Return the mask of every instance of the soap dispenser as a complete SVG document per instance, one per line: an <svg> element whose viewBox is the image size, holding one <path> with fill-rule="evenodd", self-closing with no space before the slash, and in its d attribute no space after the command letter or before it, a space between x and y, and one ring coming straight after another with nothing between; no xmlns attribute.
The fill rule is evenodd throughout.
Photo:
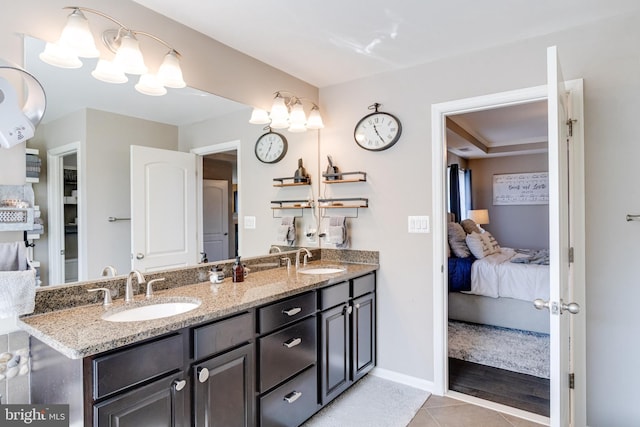
<svg viewBox="0 0 640 427"><path fill-rule="evenodd" d="M244 280L244 268L241 262L240 261L240 256L237 256L234 264L232 270L232 278L233 282L243 282Z"/></svg>
<svg viewBox="0 0 640 427"><path fill-rule="evenodd" d="M306 170L303 165L303 161L301 157L299 160L298 158L298 168L295 172L294 177L294 182L298 183L307 182L308 178L306 171Z"/></svg>

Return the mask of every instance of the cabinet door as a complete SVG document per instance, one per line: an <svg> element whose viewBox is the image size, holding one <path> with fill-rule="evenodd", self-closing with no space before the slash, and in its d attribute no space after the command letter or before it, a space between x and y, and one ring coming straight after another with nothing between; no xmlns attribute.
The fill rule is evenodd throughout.
<svg viewBox="0 0 640 427"><path fill-rule="evenodd" d="M376 352L376 322L375 293L370 293L352 301L353 308L352 319L352 347L353 351L352 358L352 380L355 381L362 377L375 366Z"/></svg>
<svg viewBox="0 0 640 427"><path fill-rule="evenodd" d="M194 394L193 398L194 412L194 425L198 427L248 427L254 424L253 402L254 396L254 375L253 358L254 348L253 344L248 344L242 347L195 365L193 371Z"/></svg>
<svg viewBox="0 0 640 427"><path fill-rule="evenodd" d="M346 304L321 312L321 382L322 404L326 404L347 388L350 384L349 372L350 362L350 335L349 320L351 307Z"/></svg>
<svg viewBox="0 0 640 427"><path fill-rule="evenodd" d="M188 392L183 373L179 372L167 378L160 379L154 382L100 403L94 405L94 425L98 427L185 427L189 426L188 411L185 411Z"/></svg>

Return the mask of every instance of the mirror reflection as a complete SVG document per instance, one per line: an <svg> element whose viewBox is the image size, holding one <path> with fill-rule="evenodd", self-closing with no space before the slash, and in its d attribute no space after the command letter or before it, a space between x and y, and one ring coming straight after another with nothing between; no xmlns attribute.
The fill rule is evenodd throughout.
<svg viewBox="0 0 640 427"><path fill-rule="evenodd" d="M28 147L38 149L43 165L38 183L33 184L37 203L40 207L46 231L35 243L34 259L40 263L42 286L99 278L108 264L122 275L131 269L132 250L131 212L130 171L130 145L176 151L189 151L180 145L180 134L186 126L222 117L242 116L242 120L226 120L233 126L251 127L247 120L251 111L250 107L191 88L171 89L167 95L159 97L141 95L133 89L134 81L118 85L103 83L92 78L89 73L96 65L87 60L81 69L60 69L41 62L37 56L44 48L44 41L25 36L25 68L41 82L47 94L47 111L35 137L29 142ZM209 261L232 258L238 250L237 203L237 159L234 144L221 144L221 152L207 153L203 150L202 183L203 192L226 202L224 204L203 200L204 207L225 206L213 211L216 221L203 221L210 230L204 253L191 254L189 264L195 264L207 257ZM169 236L173 233L161 233L165 241L159 245L176 246ZM243 129L229 129L227 133L231 142L235 131L240 135ZM267 252L269 245L265 241L263 253ZM106 269L105 275L113 271Z"/></svg>

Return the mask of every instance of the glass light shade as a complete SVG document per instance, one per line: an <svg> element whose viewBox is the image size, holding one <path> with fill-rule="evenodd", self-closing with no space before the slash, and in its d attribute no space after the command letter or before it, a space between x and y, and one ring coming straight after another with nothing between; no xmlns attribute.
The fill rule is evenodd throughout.
<svg viewBox="0 0 640 427"><path fill-rule="evenodd" d="M311 129L312 130L324 128L324 125L318 108L314 106L310 112L306 125L307 129Z"/></svg>
<svg viewBox="0 0 640 427"><path fill-rule="evenodd" d="M67 23L61 34L58 44L72 50L77 56L87 58L95 58L99 56L99 52L96 47L94 39L89 27L88 21L84 14L79 9L76 9L68 16Z"/></svg>
<svg viewBox="0 0 640 427"><path fill-rule="evenodd" d="M482 225L486 224L490 224L489 218L489 214L487 209L481 209L477 210L470 210L468 213L469 219L471 219L477 224Z"/></svg>
<svg viewBox="0 0 640 427"><path fill-rule="evenodd" d="M251 117L249 121L249 123L256 124L268 124L270 121L267 111L261 109L255 108L254 108L252 112Z"/></svg>
<svg viewBox="0 0 640 427"><path fill-rule="evenodd" d="M277 94L273 102L271 110L270 117L273 122L282 123L287 122L287 126L283 126L288 128L288 122L289 116L288 109L285 102L284 98L279 94Z"/></svg>
<svg viewBox="0 0 640 427"><path fill-rule="evenodd" d="M120 40L120 46L117 50L114 60L114 63L122 68L125 73L130 74L143 75L147 73L148 69L144 63L144 59L140 50L138 41L133 34L130 32L123 35Z"/></svg>
<svg viewBox="0 0 640 427"><path fill-rule="evenodd" d="M183 78L182 71L179 63L179 59L175 51L171 50L165 57L158 71L157 76L160 83L166 87L175 88L183 88L187 85Z"/></svg>
<svg viewBox="0 0 640 427"><path fill-rule="evenodd" d="M298 128L301 126L305 128L306 122L306 115L304 111L303 107L300 101L297 101L293 106L291 110L290 117L289 119L291 127Z"/></svg>
<svg viewBox="0 0 640 427"><path fill-rule="evenodd" d="M166 88L160 83L155 75L149 74L142 74L138 82L135 86L135 89L139 92L146 95L155 96L161 96L166 94L167 92Z"/></svg>
<svg viewBox="0 0 640 427"><path fill-rule="evenodd" d="M45 50L39 54L39 58L44 62L51 65L62 68L70 68L70 69L82 67L82 63L78 57L70 49L55 43L51 43L47 42L45 48Z"/></svg>
<svg viewBox="0 0 640 427"><path fill-rule="evenodd" d="M276 120L271 119L271 122L270 127L274 129L285 129L289 127L289 123L288 119Z"/></svg>
<svg viewBox="0 0 640 427"><path fill-rule="evenodd" d="M122 69L115 64L111 61L100 59L97 64L95 69L91 72L92 76L98 80L109 83L116 83L118 84L127 82L128 80Z"/></svg>

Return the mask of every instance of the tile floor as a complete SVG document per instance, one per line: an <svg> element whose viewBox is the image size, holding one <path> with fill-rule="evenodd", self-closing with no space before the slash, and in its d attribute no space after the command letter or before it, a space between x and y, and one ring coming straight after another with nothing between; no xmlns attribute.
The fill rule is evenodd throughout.
<svg viewBox="0 0 640 427"><path fill-rule="evenodd" d="M441 397L432 395L419 410L407 427L540 427L540 424L535 423L512 416L450 398L446 397Z"/></svg>

